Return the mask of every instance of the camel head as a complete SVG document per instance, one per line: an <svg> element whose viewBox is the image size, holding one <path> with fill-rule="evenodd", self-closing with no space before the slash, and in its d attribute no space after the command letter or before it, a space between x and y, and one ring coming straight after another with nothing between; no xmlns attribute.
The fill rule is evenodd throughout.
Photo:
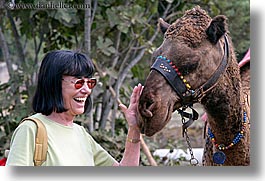
<svg viewBox="0 0 265 181"><path fill-rule="evenodd" d="M158 24L162 33L164 33L164 39L162 44L154 52L152 56L154 63L146 80L142 94L139 103L139 111L142 118L139 122L141 132L148 136L152 136L163 128L170 120L173 112L181 108L185 103L196 102L199 100L189 100L190 97L184 95L193 94L190 90L196 90L209 80L219 66L222 60L225 55L224 50L225 39L224 36L227 32L226 23L226 16L220 15L212 18L203 10L198 6L185 12L183 16L170 25L160 18ZM169 75L170 79L174 79L173 83L166 78L165 75Z"/></svg>

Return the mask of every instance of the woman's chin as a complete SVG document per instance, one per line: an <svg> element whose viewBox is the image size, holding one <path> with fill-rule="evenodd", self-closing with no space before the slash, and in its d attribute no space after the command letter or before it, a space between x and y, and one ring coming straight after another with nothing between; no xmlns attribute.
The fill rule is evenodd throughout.
<svg viewBox="0 0 265 181"><path fill-rule="evenodd" d="M84 109L82 110L80 110L76 112L76 115L79 115L84 113Z"/></svg>
<svg viewBox="0 0 265 181"><path fill-rule="evenodd" d="M71 114L75 116L80 115L84 113L84 109L77 109L70 111L73 113Z"/></svg>

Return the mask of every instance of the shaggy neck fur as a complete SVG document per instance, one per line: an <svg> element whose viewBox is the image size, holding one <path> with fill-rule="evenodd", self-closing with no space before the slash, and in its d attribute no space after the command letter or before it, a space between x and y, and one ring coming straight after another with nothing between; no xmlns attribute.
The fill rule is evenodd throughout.
<svg viewBox="0 0 265 181"><path fill-rule="evenodd" d="M208 115L208 119L207 121L208 125L211 129L215 136L216 140L218 144L223 144L227 145L231 143L236 135L240 130L243 117L244 107L244 100L241 86L240 73L236 63L231 61L230 61L225 74L221 78L219 82L216 86L207 96L203 98L201 102L204 106ZM249 137L249 127L247 126L244 136L240 142L229 149L224 151L227 157L224 165L249 165L249 146L247 146ZM212 144L209 138L207 138L206 143L205 153L208 152L205 156L205 165L215 165L212 160L212 156L216 149ZM237 160L243 160L241 163Z"/></svg>

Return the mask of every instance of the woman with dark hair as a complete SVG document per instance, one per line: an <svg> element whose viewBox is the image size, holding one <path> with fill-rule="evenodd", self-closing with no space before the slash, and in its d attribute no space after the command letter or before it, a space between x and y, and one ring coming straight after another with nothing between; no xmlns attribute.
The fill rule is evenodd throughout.
<svg viewBox="0 0 265 181"><path fill-rule="evenodd" d="M60 50L47 53L43 60L39 71L37 88L33 100L33 109L36 113L30 117L39 119L44 124L47 131L48 141L48 149L46 161L41 166L135 166L139 166L140 148L140 131L137 125L137 105L143 86L140 84L134 87L130 100L130 104L128 108L122 104L119 105L126 118L129 127L126 141L124 154L122 159L119 163L105 150L99 145L85 129L85 128L73 122L75 117L91 109L91 100L90 95L97 82L95 78L92 78L94 71L93 63L84 54L66 50ZM35 138L37 127L33 122L25 121L18 126L13 135L11 141L11 146L6 165L23 166L34 166L33 158L35 146Z"/></svg>

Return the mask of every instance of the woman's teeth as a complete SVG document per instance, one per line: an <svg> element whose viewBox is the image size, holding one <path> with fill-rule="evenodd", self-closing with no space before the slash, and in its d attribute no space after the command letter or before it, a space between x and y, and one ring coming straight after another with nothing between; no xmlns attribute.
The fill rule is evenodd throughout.
<svg viewBox="0 0 265 181"><path fill-rule="evenodd" d="M85 98L77 97L79 98L74 98L75 101L80 102L85 102L86 100L86 98Z"/></svg>

